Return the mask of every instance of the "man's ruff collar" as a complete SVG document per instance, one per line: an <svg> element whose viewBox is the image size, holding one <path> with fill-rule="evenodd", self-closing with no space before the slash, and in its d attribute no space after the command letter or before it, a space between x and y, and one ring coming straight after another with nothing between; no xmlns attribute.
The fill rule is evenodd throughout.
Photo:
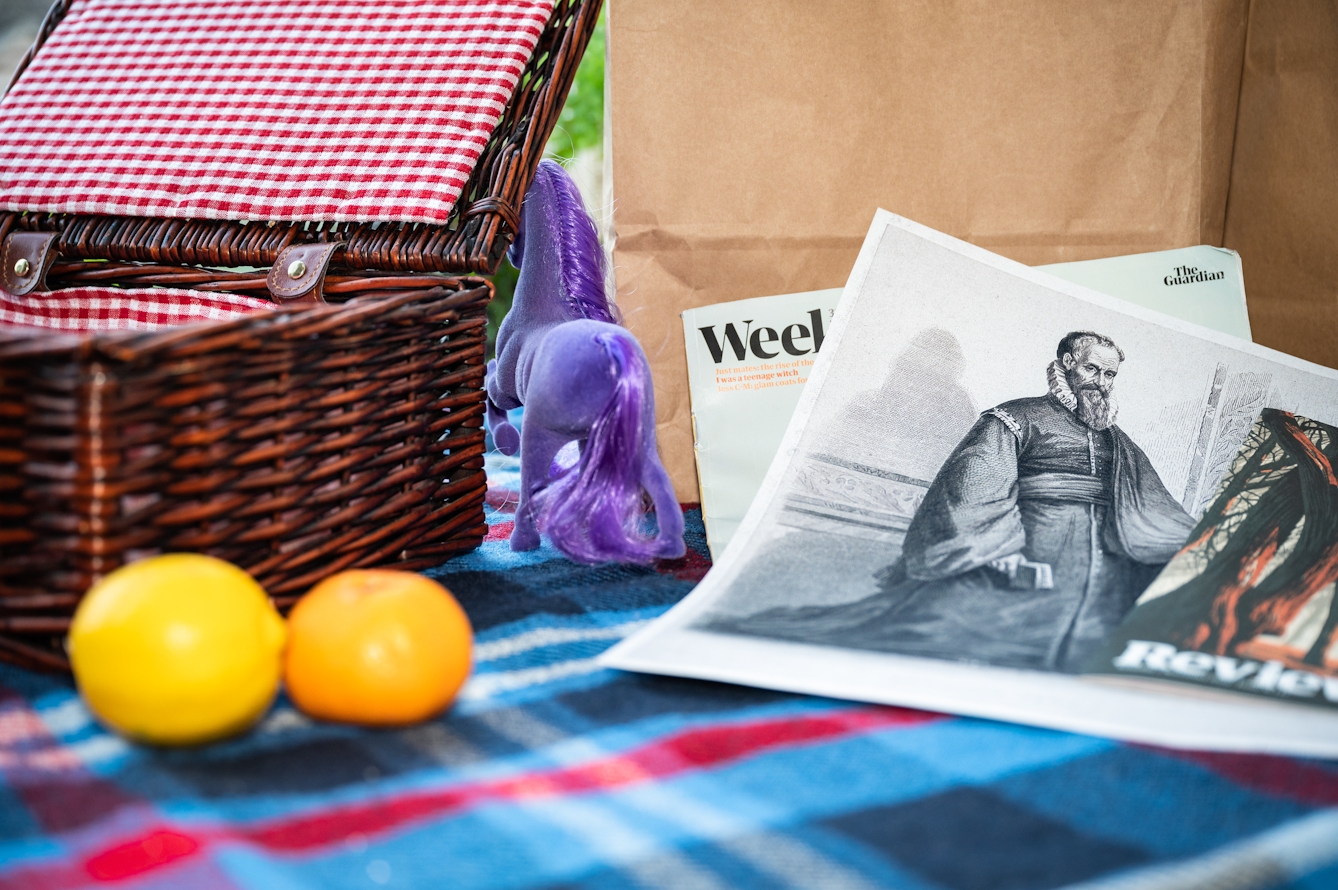
<svg viewBox="0 0 1338 890"><path fill-rule="evenodd" d="M1085 425L1090 425L1077 413L1078 401L1067 379L1067 374L1060 361L1054 360L1047 368L1047 381L1050 393ZM1113 425L1117 416L1118 406L1114 399L1108 396L1107 401L1110 411L1108 424ZM1100 429L1105 427L1092 427Z"/></svg>
<svg viewBox="0 0 1338 890"><path fill-rule="evenodd" d="M1049 392L1071 412L1076 412L1077 406L1077 399L1068 382L1066 372L1059 360L1054 360L1048 367L1046 373Z"/></svg>

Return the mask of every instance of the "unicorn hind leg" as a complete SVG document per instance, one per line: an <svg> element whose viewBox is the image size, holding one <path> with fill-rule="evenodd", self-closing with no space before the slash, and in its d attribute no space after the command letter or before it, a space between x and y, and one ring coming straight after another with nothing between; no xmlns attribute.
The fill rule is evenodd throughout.
<svg viewBox="0 0 1338 890"><path fill-rule="evenodd" d="M548 430L535 423L530 423L527 418L520 433L521 473L521 488L510 541L511 550L526 551L536 549L541 543L534 497L535 493L548 483L550 469L555 456L564 445L573 440L572 436Z"/></svg>
<svg viewBox="0 0 1338 890"><path fill-rule="evenodd" d="M503 454L509 456L515 455L519 448L519 433L507 418L506 410L500 403L507 401L501 393L497 359L492 359L487 365L485 383L485 422L497 448ZM517 407L518 403L509 407Z"/></svg>
<svg viewBox="0 0 1338 890"><path fill-rule="evenodd" d="M684 552L682 514L656 453L653 395L648 365L635 337L617 325L591 320L577 320L552 328L537 351L531 375L521 445L532 423L571 439L587 439L576 469L537 494L544 526L556 547L572 559L588 563L614 561L644 563L661 556L679 556ZM660 524L659 535L648 540L641 530L643 489L651 494Z"/></svg>
<svg viewBox="0 0 1338 890"><path fill-rule="evenodd" d="M535 495L550 483L552 462L558 451L568 442L584 439L613 392L615 377L605 353L588 335L582 336L579 329L584 323L567 323L551 328L536 346L525 398L525 416L520 433L521 471L521 489L511 541L512 550L534 550L540 543L539 523L543 512Z"/></svg>

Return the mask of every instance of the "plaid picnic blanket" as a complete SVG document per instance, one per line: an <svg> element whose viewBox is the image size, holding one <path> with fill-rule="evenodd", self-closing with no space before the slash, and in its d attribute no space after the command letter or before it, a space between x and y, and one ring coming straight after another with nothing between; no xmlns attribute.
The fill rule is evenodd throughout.
<svg viewBox="0 0 1338 890"><path fill-rule="evenodd" d="M61 890L108 885L137 888L590 888L1047 888L1087 882L1106 887L1338 887L1338 764L1312 760L1170 751L981 720L599 669L593 656L683 597L709 567L699 512L688 510L688 557L651 568L577 567L548 547L518 555L507 547L516 468L500 459L490 466L490 536L482 548L431 573L454 591L474 622L478 641L475 674L450 713L409 730L373 731L310 722L281 699L258 728L242 738L196 750L155 750L128 744L93 723L67 680L0 667L0 888Z"/></svg>

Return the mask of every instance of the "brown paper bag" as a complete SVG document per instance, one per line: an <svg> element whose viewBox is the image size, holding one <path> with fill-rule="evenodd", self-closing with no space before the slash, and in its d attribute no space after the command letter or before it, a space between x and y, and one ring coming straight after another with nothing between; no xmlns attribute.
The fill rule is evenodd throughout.
<svg viewBox="0 0 1338 890"><path fill-rule="evenodd" d="M1288 3L1260 2L1252 3L1227 211L1225 245L1241 253L1254 339L1261 343L1330 366L1338 367L1338 5L1330 0L1294 0Z"/></svg>
<svg viewBox="0 0 1338 890"><path fill-rule="evenodd" d="M1027 263L1056 262L1222 241L1246 20L1247 0L1025 0L1013 3L929 0L678 0L611 0L608 12L608 154L613 182L616 280L620 307L651 359L655 376L661 450L681 500L697 500L680 311L715 302L843 285L874 211L880 206Z"/></svg>

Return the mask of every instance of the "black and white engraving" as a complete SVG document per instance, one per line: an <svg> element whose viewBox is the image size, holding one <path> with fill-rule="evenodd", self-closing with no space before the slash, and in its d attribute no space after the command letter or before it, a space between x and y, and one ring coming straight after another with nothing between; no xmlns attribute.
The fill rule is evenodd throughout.
<svg viewBox="0 0 1338 890"><path fill-rule="evenodd" d="M985 411L943 464L909 524L900 558L879 572L880 591L864 599L823 611L776 609L733 624L736 631L785 637L797 632L806 640L906 654L954 658L1019 667L1075 670L1118 623L1140 593L1183 544L1194 522L1167 490L1142 449L1116 423L1115 381L1126 356L1114 340L1090 330L1065 335L1045 372L1048 393L1009 401Z"/></svg>

